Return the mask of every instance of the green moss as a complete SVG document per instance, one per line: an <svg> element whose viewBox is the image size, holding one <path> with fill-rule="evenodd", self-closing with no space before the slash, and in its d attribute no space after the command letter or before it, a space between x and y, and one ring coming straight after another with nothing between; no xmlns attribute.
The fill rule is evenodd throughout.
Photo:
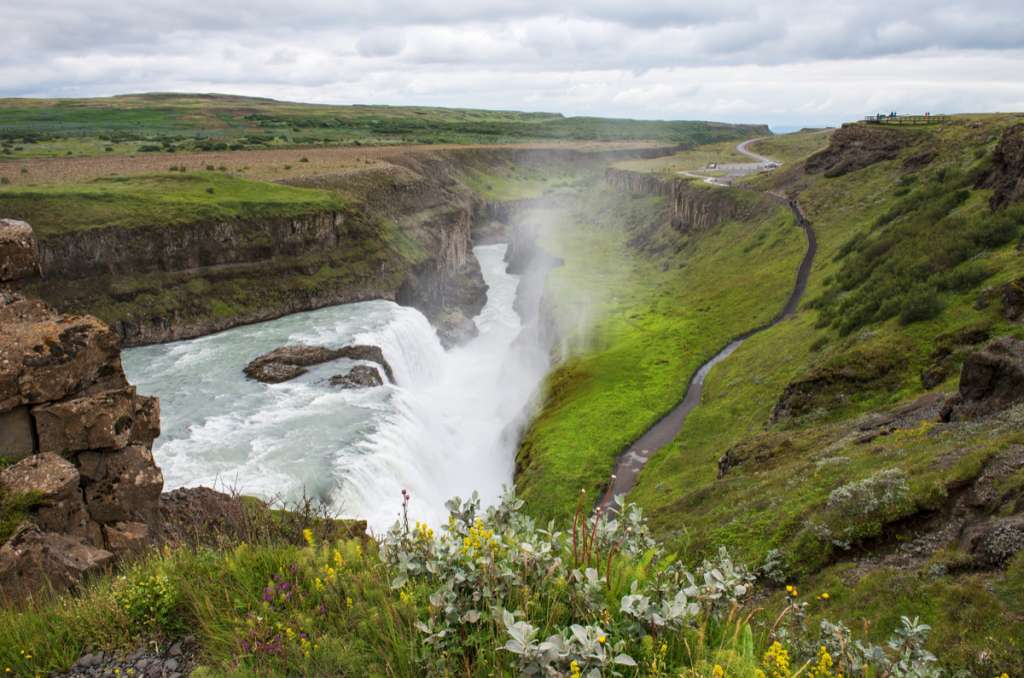
<svg viewBox="0 0 1024 678"><path fill-rule="evenodd" d="M13 533L20 524L28 517L31 510L40 503L41 495L33 492L12 494L0 487L0 544L4 543Z"/></svg>

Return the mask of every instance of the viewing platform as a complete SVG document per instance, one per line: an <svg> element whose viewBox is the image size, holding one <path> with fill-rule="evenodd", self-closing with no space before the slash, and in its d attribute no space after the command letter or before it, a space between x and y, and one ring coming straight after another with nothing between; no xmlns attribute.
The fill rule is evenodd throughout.
<svg viewBox="0 0 1024 678"><path fill-rule="evenodd" d="M919 125L942 124L948 122L950 118L946 115L934 115L930 114L918 115L895 115L877 114L864 117L864 122L871 124L912 125Z"/></svg>

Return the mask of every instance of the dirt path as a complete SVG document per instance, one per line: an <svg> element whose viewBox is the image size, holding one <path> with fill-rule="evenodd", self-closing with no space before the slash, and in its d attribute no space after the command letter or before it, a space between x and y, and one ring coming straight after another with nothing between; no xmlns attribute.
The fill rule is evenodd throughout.
<svg viewBox="0 0 1024 678"><path fill-rule="evenodd" d="M700 404L705 380L712 368L730 356L749 337L773 326L795 314L805 290L817 248L816 237L812 227L797 202L775 193L769 193L773 198L786 202L806 236L807 248L798 270L794 286L784 307L770 322L747 332L734 339L700 367L690 379L683 399L622 453L617 460L608 488L596 505L607 511L616 496L626 494L635 486L638 475L651 457L679 434L688 415ZM749 154L742 146L749 142L744 142L736 150Z"/></svg>

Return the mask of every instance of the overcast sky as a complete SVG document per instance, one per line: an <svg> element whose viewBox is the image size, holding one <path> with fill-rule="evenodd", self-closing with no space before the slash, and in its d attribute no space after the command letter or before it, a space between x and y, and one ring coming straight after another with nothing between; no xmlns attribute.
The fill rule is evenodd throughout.
<svg viewBox="0 0 1024 678"><path fill-rule="evenodd" d="M3 42L0 64L0 96L79 97L146 91L222 92L310 102L410 104L552 111L573 115L622 116L657 119L701 119L793 125L836 123L877 111L940 112L1024 110L1024 0L890 0L886 1L744 0L595 0L567 5L535 0L301 0L137 0L127 3L74 0L2 0L0 14Z"/></svg>

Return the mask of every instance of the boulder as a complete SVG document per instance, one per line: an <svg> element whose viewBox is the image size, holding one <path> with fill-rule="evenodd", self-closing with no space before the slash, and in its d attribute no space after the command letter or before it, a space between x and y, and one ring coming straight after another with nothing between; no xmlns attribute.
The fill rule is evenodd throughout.
<svg viewBox="0 0 1024 678"><path fill-rule="evenodd" d="M90 545L77 538L61 534L41 531L38 527L24 523L0 549L0 599L19 600L49 585L58 593L74 588L84 575L102 570L115 558L111 552Z"/></svg>
<svg viewBox="0 0 1024 678"><path fill-rule="evenodd" d="M15 460L23 458L34 453L36 449L32 419L28 407L23 406L0 414L0 459Z"/></svg>
<svg viewBox="0 0 1024 678"><path fill-rule="evenodd" d="M1002 518L997 518L972 527L965 538L969 545L969 549L978 564L984 567L999 567L1008 562L1015 554L1024 549L1024 514Z"/></svg>
<svg viewBox="0 0 1024 678"><path fill-rule="evenodd" d="M375 387L383 384L380 374L376 368L363 365L357 365L344 375L339 374L330 378L329 383L333 386L337 386L347 389Z"/></svg>
<svg viewBox="0 0 1024 678"><path fill-rule="evenodd" d="M105 392L98 394L35 407L32 411L36 424L40 450L44 452L65 453L96 449L117 449L125 447L130 442L135 406L135 390L133 386L125 389Z"/></svg>
<svg viewBox="0 0 1024 678"><path fill-rule="evenodd" d="M36 242L31 226L24 222L11 219L0 219L0 282L12 281L35 276L39 270Z"/></svg>
<svg viewBox="0 0 1024 678"><path fill-rule="evenodd" d="M1015 322L1024 322L1024 278L1021 278L1008 283L999 288L1003 306L1003 314L1006 319Z"/></svg>
<svg viewBox="0 0 1024 678"><path fill-rule="evenodd" d="M85 500L90 516L99 523L136 522L154 523L158 515L160 495L163 487L163 477L149 450L140 446L131 446L115 452L84 452L79 455L79 468L85 483Z"/></svg>
<svg viewBox="0 0 1024 678"><path fill-rule="evenodd" d="M351 345L342 348L340 357L356 360L374 362L381 366L388 381L393 384L396 383L393 371L390 365L384 356L381 347L370 345Z"/></svg>
<svg viewBox="0 0 1024 678"><path fill-rule="evenodd" d="M279 383L299 376L307 372L306 367L343 358L374 362L380 365L390 382L394 383L393 372L379 347L366 345L352 345L336 349L319 346L312 346L299 344L281 347L258 357L250 362L243 370L247 377L266 383Z"/></svg>
<svg viewBox="0 0 1024 678"><path fill-rule="evenodd" d="M71 497L78 491L79 481L79 473L75 466L59 455L48 453L43 453L26 458L0 472L0 486L7 492L13 494L35 493L42 503L55 503Z"/></svg>
<svg viewBox="0 0 1024 678"><path fill-rule="evenodd" d="M439 338L444 348L448 349L465 343L479 335L479 331L474 321L466 316L461 310L456 308L446 310L433 320Z"/></svg>
<svg viewBox="0 0 1024 678"><path fill-rule="evenodd" d="M43 531L65 533L79 538L92 545L103 546L98 525L91 520L84 503L82 493L79 487L80 476L76 467L61 456L49 453L45 453L27 457L0 473L0 489L9 494L32 494L38 497L33 509L33 521Z"/></svg>
<svg viewBox="0 0 1024 678"><path fill-rule="evenodd" d="M178 488L162 495L159 502L160 520L160 542L176 544L216 543L224 537L234 540L252 539L250 526L242 498L219 492L207 487Z"/></svg>
<svg viewBox="0 0 1024 678"><path fill-rule="evenodd" d="M130 554L139 554L150 542L150 531L147 524L139 522L119 522L103 526L103 534L108 550L120 558Z"/></svg>
<svg viewBox="0 0 1024 678"><path fill-rule="evenodd" d="M69 396L77 395L101 381L124 380L120 369L120 342L118 336L100 320L86 316L59 316L44 304L26 299L16 294L5 294L0 300L0 413L25 404L32 405L61 400Z"/></svg>
<svg viewBox="0 0 1024 678"><path fill-rule="evenodd" d="M1003 410L1024 398L1024 341L1010 337L1002 337L993 341L981 350L971 354L965 359L961 371L959 390L943 407L940 417L943 421L955 421L975 419Z"/></svg>

